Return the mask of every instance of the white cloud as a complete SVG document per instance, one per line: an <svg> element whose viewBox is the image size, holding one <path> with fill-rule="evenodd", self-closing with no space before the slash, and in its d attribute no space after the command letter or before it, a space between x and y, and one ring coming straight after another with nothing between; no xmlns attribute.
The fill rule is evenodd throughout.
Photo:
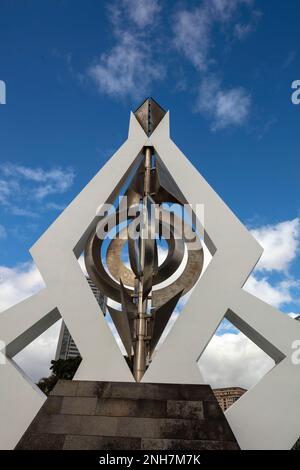
<svg viewBox="0 0 300 470"><path fill-rule="evenodd" d="M254 10L256 11L253 11L249 22L247 23L237 23L234 28L234 33L237 38L241 40L243 40L256 29L260 19L262 15L260 11Z"/></svg>
<svg viewBox="0 0 300 470"><path fill-rule="evenodd" d="M61 320L60 320L30 344L22 351L14 357L14 360L17 364L33 382L37 383L42 377L48 377L50 373L51 360L54 360L58 341L61 324Z"/></svg>
<svg viewBox="0 0 300 470"><path fill-rule="evenodd" d="M240 5L245 5L249 7L253 4L253 0L204 0L200 6L192 9L188 9L184 8L177 11L173 19L173 23L174 43L176 48L200 71L206 71L212 61L209 56L210 51L213 47L213 28L217 25L223 26L227 23L231 23ZM242 25L237 30L242 31Z"/></svg>
<svg viewBox="0 0 300 470"><path fill-rule="evenodd" d="M61 212L62 211L66 208L66 204L60 204L52 202L50 202L46 204L46 207L47 209Z"/></svg>
<svg viewBox="0 0 300 470"><path fill-rule="evenodd" d="M272 118L266 120L261 124L257 130L256 135L257 140L262 140L265 136L278 122L278 118L274 117L270 117Z"/></svg>
<svg viewBox="0 0 300 470"><path fill-rule="evenodd" d="M217 19L222 22L231 20L233 16L236 12L239 7L243 5L250 7L253 5L255 0L205 0L205 2L211 11L212 15Z"/></svg>
<svg viewBox="0 0 300 470"><path fill-rule="evenodd" d="M229 126L242 126L247 120L250 113L251 103L251 98L244 88L239 87L226 90L222 89L219 81L212 77L203 80L200 86L198 98L196 106L196 110L202 113L203 115L212 119L212 130L224 129Z"/></svg>
<svg viewBox="0 0 300 470"><path fill-rule="evenodd" d="M238 386L248 389L259 381L274 365L274 361L270 358L242 333L234 334L226 333L221 336L214 335L199 361L200 370L206 382L210 384L213 388L219 387Z"/></svg>
<svg viewBox="0 0 300 470"><path fill-rule="evenodd" d="M293 288L298 286L298 283L292 280L285 280L273 285L269 282L267 278L257 279L255 275L251 275L245 284L244 289L267 303L277 308L279 308L293 301L293 296L291 291Z"/></svg>
<svg viewBox="0 0 300 470"><path fill-rule="evenodd" d="M33 211L33 210L28 209L16 206L16 205L10 203L5 207L9 208L9 211L11 215L26 217L36 218L38 217L38 213Z"/></svg>
<svg viewBox="0 0 300 470"><path fill-rule="evenodd" d="M264 249L263 254L253 273L249 278L244 287L249 292L277 308L280 308L285 305L296 301L294 290L299 291L299 281L295 280L289 273L289 269L292 263L297 257L299 249L300 225L300 218L286 221L276 224L263 226L250 231ZM271 282L267 275L274 272L281 274L281 281Z"/></svg>
<svg viewBox="0 0 300 470"><path fill-rule="evenodd" d="M254 236L264 249L263 254L255 270L264 271L280 271L287 272L291 263L293 262L297 255L299 250L300 226L300 218L294 218L296 219L286 221L272 225L267 225L251 231Z"/></svg>
<svg viewBox="0 0 300 470"><path fill-rule="evenodd" d="M6 230L4 226L0 224L0 239L2 239L6 238L7 234Z"/></svg>
<svg viewBox="0 0 300 470"><path fill-rule="evenodd" d="M87 73L95 82L100 92L116 97L130 96L135 98L145 94L151 82L163 78L164 74L164 70L163 66L157 63L153 62L149 54L149 48L144 47L135 36L128 32L125 32L119 35L119 41L108 54L101 55L99 61L88 69Z"/></svg>
<svg viewBox="0 0 300 470"><path fill-rule="evenodd" d="M69 168L61 169L63 168L53 168L49 170L45 170L41 168L32 168L20 165L15 165L8 163L1 165L1 171L6 178L9 178L7 184L14 183L21 181L29 181L37 184L33 188L31 195L40 200L51 194L61 194L67 191L72 186L75 176L73 169ZM7 193L10 193L9 188Z"/></svg>
<svg viewBox="0 0 300 470"><path fill-rule="evenodd" d="M14 268L10 268L5 266L0 266L0 312L5 310L37 292L44 287L42 278L34 263L29 262L18 265ZM58 338L59 322L52 327L13 358L16 362L33 381L37 382L41 377L49 375L49 369L51 361L54 357Z"/></svg>
<svg viewBox="0 0 300 470"><path fill-rule="evenodd" d="M298 313L291 312L288 314L291 318L295 319L299 317L300 317L300 314Z"/></svg>
<svg viewBox="0 0 300 470"><path fill-rule="evenodd" d="M283 64L283 67L281 68L286 69L290 67L290 66L295 60L297 56L297 54L296 50L291 50L288 54Z"/></svg>
<svg viewBox="0 0 300 470"><path fill-rule="evenodd" d="M187 10L182 10L176 13L173 23L174 44L177 49L186 56L198 70L203 71L207 69L208 53L210 46L210 38L211 20L206 8L200 8L198 9L189 11Z"/></svg>
<svg viewBox="0 0 300 470"><path fill-rule="evenodd" d="M214 48L214 33L217 26L222 34L232 29L235 36L241 39L254 30L260 14L257 10L251 13L250 23L236 23L235 19L239 12L239 7L244 5L249 8L253 5L254 1L250 0L204 0L200 6L191 9L183 8L179 9L173 19L174 46L188 59L198 71L206 74L201 81L196 102L195 110L201 113L212 121L211 130L218 130L233 126L241 126L245 124L250 113L251 105L251 95L242 87L223 89L220 81L215 79L211 72L211 67L217 63L211 54Z"/></svg>
<svg viewBox="0 0 300 470"><path fill-rule="evenodd" d="M10 195L11 189L7 181L0 179L0 204L4 204L6 201L9 195Z"/></svg>
<svg viewBox="0 0 300 470"><path fill-rule="evenodd" d="M165 74L165 66L154 57L152 52L154 41L154 35L146 28L150 23L152 33L155 25L154 17L159 13L160 7L156 0L135 0L131 1L123 0L124 1L112 4L109 8L112 31L116 41L114 46L107 53L103 53L87 70L87 76L93 80L100 92L117 98L129 96L129 97L138 98L149 93L150 84L154 81L163 79ZM152 47L148 47L150 39Z"/></svg>
<svg viewBox="0 0 300 470"><path fill-rule="evenodd" d="M147 26L152 24L156 15L156 14L160 12L161 8L157 0L123 0L123 4L127 10L127 13L129 17L139 28L143 28Z"/></svg>
<svg viewBox="0 0 300 470"><path fill-rule="evenodd" d="M16 165L9 163L5 163L0 166L0 205L7 211L16 216L38 217L39 211L51 208L48 203L43 202L50 196L60 195L66 192L72 186L75 176L73 168L52 168L48 170L41 168L33 168L21 165Z"/></svg>
<svg viewBox="0 0 300 470"><path fill-rule="evenodd" d="M44 287L44 283L40 274L34 263L29 262L27 263L20 264L13 268L11 268L4 266L0 266L0 312L10 307L24 299L30 296Z"/></svg>

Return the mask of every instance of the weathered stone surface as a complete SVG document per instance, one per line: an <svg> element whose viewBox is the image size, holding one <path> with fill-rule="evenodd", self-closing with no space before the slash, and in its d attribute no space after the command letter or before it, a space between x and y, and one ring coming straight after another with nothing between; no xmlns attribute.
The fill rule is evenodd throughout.
<svg viewBox="0 0 300 470"><path fill-rule="evenodd" d="M78 384L77 388L76 393L77 396L86 397L96 397L101 396L101 392L102 384L101 382L89 381L79 381Z"/></svg>
<svg viewBox="0 0 300 470"><path fill-rule="evenodd" d="M42 433L36 434L26 433L19 442L17 446L16 445L16 450L51 450L55 449L58 450L62 450L65 440L65 435Z"/></svg>
<svg viewBox="0 0 300 470"><path fill-rule="evenodd" d="M63 380L59 380L53 390L50 394L50 396L54 395L55 396L75 396L77 391L78 383L77 381Z"/></svg>
<svg viewBox="0 0 300 470"><path fill-rule="evenodd" d="M198 400L215 401L215 398L210 387L205 385L200 386L196 385L188 385L182 384L178 385L170 384L124 383L113 382L115 383L102 383L102 386L98 390L99 396L106 398L110 397L115 398L143 399L162 400Z"/></svg>
<svg viewBox="0 0 300 470"><path fill-rule="evenodd" d="M215 402L215 398L209 385L169 384L128 383L118 382L104 382L82 381L76 381L60 380L50 395L59 396L85 396L103 398L120 398L137 400L138 399L163 400L189 400L191 401L202 400Z"/></svg>
<svg viewBox="0 0 300 470"><path fill-rule="evenodd" d="M48 433L55 434L63 434L84 435L132 437L167 438L187 438L192 439L200 436L201 439L209 439L211 434L206 423L192 422L189 420L178 419L138 418L118 417L96 416L64 415L44 415L33 426L34 434L42 433L46 428ZM217 433L224 434L223 427L219 424Z"/></svg>
<svg viewBox="0 0 300 470"><path fill-rule="evenodd" d="M59 381L52 393L34 420L17 446L18 449L82 449L125 450L142 449L175 450L232 449L239 448L223 413L216 400L210 387L201 385L90 382L84 381Z"/></svg>
<svg viewBox="0 0 300 470"><path fill-rule="evenodd" d="M224 422L217 420L213 422L206 420L201 420L145 418L111 417L101 416L61 415L44 415L32 425L32 431L36 434L43 433L45 429L52 434L61 434L84 435L132 437L159 438L195 439L208 440L208 439L225 441L233 439L231 432Z"/></svg>
<svg viewBox="0 0 300 470"><path fill-rule="evenodd" d="M160 418L167 417L167 410L166 412L167 405L167 401L151 400L146 400L140 399L136 400L130 399L110 399L99 399L97 403L96 413L95 414L103 416L128 417L137 417Z"/></svg>
<svg viewBox="0 0 300 470"><path fill-rule="evenodd" d="M142 439L141 446L142 450L179 450L192 451L200 450L198 451L207 450L238 450L239 448L236 442L224 442L204 440L196 440L174 439Z"/></svg>
<svg viewBox="0 0 300 470"><path fill-rule="evenodd" d="M68 415L74 414L79 415L91 415L95 414L96 409L97 405L97 397L63 397L61 407L61 414ZM51 398L56 398L55 396Z"/></svg>
<svg viewBox="0 0 300 470"><path fill-rule="evenodd" d="M203 408L204 418L208 418L206 419L213 418L220 418L222 419L224 415L222 410L220 406L217 401L215 402L208 402L204 401L203 404Z"/></svg>
<svg viewBox="0 0 300 470"><path fill-rule="evenodd" d="M65 442L62 450L137 450L141 449L141 439L137 438L104 437L92 436L70 436L66 436Z"/></svg>
<svg viewBox="0 0 300 470"><path fill-rule="evenodd" d="M170 418L198 419L203 419L203 401L182 401L184 400L176 401L172 400L167 402L167 416Z"/></svg>
<svg viewBox="0 0 300 470"><path fill-rule="evenodd" d="M43 406L41 410L41 412L45 413L46 414L59 414L61 410L61 408L63 397L57 396L50 396L46 401Z"/></svg>

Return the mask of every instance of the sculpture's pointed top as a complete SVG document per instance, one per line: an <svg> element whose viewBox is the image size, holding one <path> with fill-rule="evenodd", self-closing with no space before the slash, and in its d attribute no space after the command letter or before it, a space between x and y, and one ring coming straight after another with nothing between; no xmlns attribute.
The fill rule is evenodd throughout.
<svg viewBox="0 0 300 470"><path fill-rule="evenodd" d="M149 97L142 103L134 113L135 116L139 123L142 127L147 135L149 137L164 117L166 112L153 98Z"/></svg>

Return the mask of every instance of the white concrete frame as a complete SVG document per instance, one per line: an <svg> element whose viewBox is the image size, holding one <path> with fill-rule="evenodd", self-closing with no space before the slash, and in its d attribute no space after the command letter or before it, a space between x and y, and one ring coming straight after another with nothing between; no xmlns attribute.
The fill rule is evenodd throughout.
<svg viewBox="0 0 300 470"><path fill-rule="evenodd" d="M169 116L168 112L149 139L131 112L128 139L107 163L50 227L32 248L31 253L47 286L41 292L0 314L0 337L7 345L7 363L0 366L0 448L9 449L14 447L44 402L45 397L18 368L11 358L36 338L62 316L83 357L75 379L82 380L130 381L134 380L103 316L99 314L99 307L77 262L100 204L113 200L145 145L153 145L187 200L192 204L205 204L205 242L214 255L208 267L193 291L184 309L161 346L143 379L144 382L203 383L197 362L225 315L238 328L275 360L277 364L265 377L225 413L242 449L290 449L300 434L300 365L294 365L291 360L293 341L300 339L300 324L241 289L262 254L262 249L245 228L171 140L169 134Z"/></svg>

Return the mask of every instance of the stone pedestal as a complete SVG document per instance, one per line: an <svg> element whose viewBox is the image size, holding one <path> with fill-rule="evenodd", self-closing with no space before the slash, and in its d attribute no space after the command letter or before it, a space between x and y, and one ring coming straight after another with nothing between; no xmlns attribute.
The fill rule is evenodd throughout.
<svg viewBox="0 0 300 470"><path fill-rule="evenodd" d="M15 449L86 450L203 450L238 449L238 444L209 385L192 385L102 382L68 381L60 380Z"/></svg>

